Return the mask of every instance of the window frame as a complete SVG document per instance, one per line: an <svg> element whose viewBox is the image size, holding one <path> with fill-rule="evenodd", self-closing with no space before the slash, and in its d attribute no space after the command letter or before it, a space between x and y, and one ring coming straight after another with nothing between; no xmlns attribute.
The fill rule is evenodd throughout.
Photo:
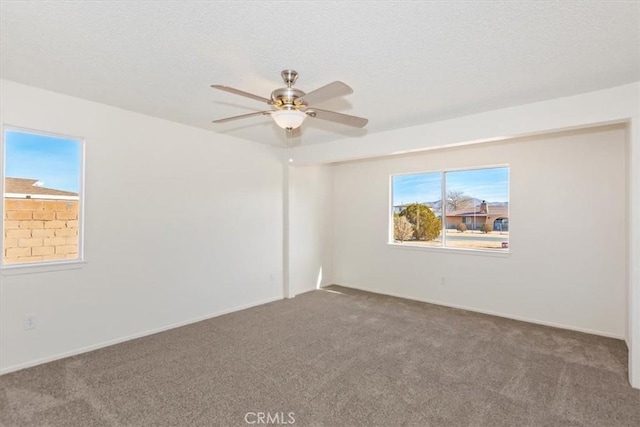
<svg viewBox="0 0 640 427"><path fill-rule="evenodd" d="M442 208L441 216L442 244L439 246L432 246L419 244L408 241L402 242L396 242L394 238L394 189L393 183L394 177L402 176L440 173L441 179L441 189L440 196L443 204L446 199L447 183L446 174L450 172L456 172L503 168L508 168L508 178L507 192L509 207L509 215L511 211L511 166L507 163L463 167L451 168L433 170L426 170L410 172L392 173L389 176L389 204L388 227L388 236L387 245L394 248L445 253L451 253L498 257L508 257L512 252L511 234L509 231L508 247L504 249L462 248L450 247L446 246L446 208Z"/></svg>
<svg viewBox="0 0 640 427"><path fill-rule="evenodd" d="M0 165L2 169L0 173L0 191L3 201L0 207L0 214L2 218L2 233L0 233L0 246L4 250L5 230L4 226L5 216L5 204L6 142L7 132L11 131L37 135L47 137L74 141L79 144L80 156L78 191L78 255L77 259L44 261L4 264L4 253L0 260L0 271L2 275L26 274L82 268L86 264L84 239L85 239L84 227L85 221L85 190L86 168L86 141L84 137L18 126L3 124L0 140Z"/></svg>

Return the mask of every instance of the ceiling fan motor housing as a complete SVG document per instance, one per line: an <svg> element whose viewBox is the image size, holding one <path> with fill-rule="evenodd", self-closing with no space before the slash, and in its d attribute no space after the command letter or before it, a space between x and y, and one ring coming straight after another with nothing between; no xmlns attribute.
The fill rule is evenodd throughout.
<svg viewBox="0 0 640 427"><path fill-rule="evenodd" d="M271 104L277 108L282 109L297 109L305 105L302 101L298 99L305 95L305 92L291 87L287 87L274 90L271 94Z"/></svg>

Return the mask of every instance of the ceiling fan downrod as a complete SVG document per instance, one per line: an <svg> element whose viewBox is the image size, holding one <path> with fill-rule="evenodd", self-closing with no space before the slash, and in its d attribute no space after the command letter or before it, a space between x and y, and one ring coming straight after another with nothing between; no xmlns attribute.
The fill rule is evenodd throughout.
<svg viewBox="0 0 640 427"><path fill-rule="evenodd" d="M291 88L295 83L298 77L298 73L294 70L287 69L289 70L284 70L281 72L281 76L284 82L287 86L289 88Z"/></svg>

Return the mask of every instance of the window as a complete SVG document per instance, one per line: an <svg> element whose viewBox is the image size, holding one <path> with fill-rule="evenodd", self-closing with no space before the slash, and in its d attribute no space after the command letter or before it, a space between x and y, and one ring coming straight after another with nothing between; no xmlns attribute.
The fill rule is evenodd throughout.
<svg viewBox="0 0 640 427"><path fill-rule="evenodd" d="M394 175L391 180L392 192L392 230L390 234L394 243L406 243L429 247L442 247L460 249L507 251L509 246L509 167L490 167L486 168L401 175Z"/></svg>
<svg viewBox="0 0 640 427"><path fill-rule="evenodd" d="M82 208L83 154L84 142L76 138L41 134L36 132L13 129L4 129L4 161L3 252L2 265L31 265L35 263L67 262L82 260Z"/></svg>

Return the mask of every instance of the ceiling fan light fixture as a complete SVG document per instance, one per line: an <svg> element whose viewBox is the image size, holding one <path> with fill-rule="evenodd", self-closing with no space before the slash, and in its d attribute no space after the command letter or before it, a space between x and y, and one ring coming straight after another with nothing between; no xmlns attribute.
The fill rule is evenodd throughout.
<svg viewBox="0 0 640 427"><path fill-rule="evenodd" d="M284 129L295 129L301 126L305 119L307 115L303 112L298 110L292 109L286 109L274 111L271 115L278 126Z"/></svg>

